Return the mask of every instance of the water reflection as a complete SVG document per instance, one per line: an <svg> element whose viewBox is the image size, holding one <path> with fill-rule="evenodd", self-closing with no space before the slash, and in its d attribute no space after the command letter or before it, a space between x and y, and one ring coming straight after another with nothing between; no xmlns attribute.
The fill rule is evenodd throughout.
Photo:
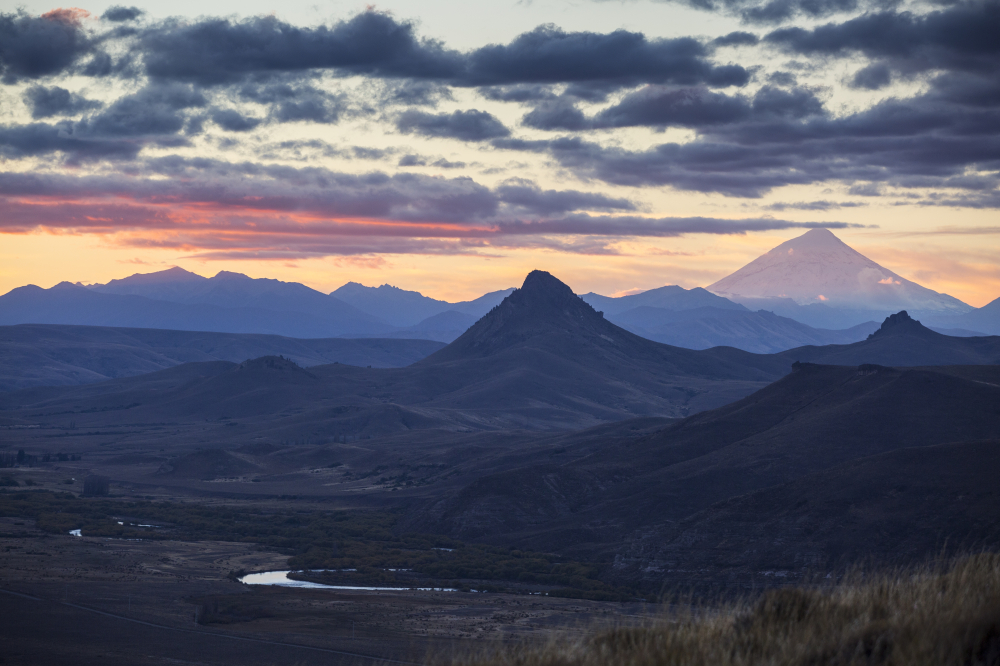
<svg viewBox="0 0 1000 666"><path fill-rule="evenodd" d="M297 588L366 591L404 591L409 590L453 592L458 590L451 588L413 587L387 587L365 586L331 585L292 579L287 576L294 572L286 570L287 571L273 571L249 574L239 579L243 583L250 585L273 585Z"/></svg>

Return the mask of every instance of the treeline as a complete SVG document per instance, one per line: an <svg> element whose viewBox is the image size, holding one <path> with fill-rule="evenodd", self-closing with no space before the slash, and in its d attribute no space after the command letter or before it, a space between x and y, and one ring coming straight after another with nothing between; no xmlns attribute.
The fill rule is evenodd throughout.
<svg viewBox="0 0 1000 666"><path fill-rule="evenodd" d="M598 579L598 566L569 561L554 555L461 542L444 536L420 534L397 534L394 529L400 515L386 511L307 511L283 510L270 512L255 508L240 508L154 502L83 498L67 493L12 491L0 488L0 516L34 519L41 530L63 534L79 528L84 536L123 538L213 540L254 543L289 555L289 569L355 569L375 575L388 569L406 569L438 581L479 580L550 586L549 595L606 600L633 598L629 591L615 588ZM134 522L159 526L154 528L137 526ZM119 516L131 516L133 520L122 520Z"/></svg>
<svg viewBox="0 0 1000 666"><path fill-rule="evenodd" d="M82 456L78 454L69 454L60 452L52 454L47 453L40 456L27 454L22 448L16 453L4 451L0 452L0 468L12 468L16 466L23 466L32 467L39 463L78 461L82 459Z"/></svg>

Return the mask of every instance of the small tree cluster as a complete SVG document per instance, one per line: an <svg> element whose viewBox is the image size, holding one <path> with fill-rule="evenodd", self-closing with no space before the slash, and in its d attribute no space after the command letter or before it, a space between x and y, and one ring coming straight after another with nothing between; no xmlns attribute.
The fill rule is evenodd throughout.
<svg viewBox="0 0 1000 666"><path fill-rule="evenodd" d="M109 479L101 476L89 476L84 481L84 496L92 497L93 496L107 496L109 493Z"/></svg>

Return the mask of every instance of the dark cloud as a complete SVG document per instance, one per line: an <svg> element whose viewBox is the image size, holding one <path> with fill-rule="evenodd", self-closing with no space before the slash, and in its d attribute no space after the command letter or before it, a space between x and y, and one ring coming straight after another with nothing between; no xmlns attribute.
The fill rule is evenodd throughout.
<svg viewBox="0 0 1000 666"><path fill-rule="evenodd" d="M7 157L20 157L61 153L72 163L103 159L133 159L146 144L153 143L164 146L183 145L186 141L178 135L191 120L185 112L190 109L205 106L208 102L200 92L181 84L150 85L135 93L120 98L107 107L76 122L64 121L53 124L36 123L29 125L4 127L0 133L0 153Z"/></svg>
<svg viewBox="0 0 1000 666"><path fill-rule="evenodd" d="M542 26L521 35L507 45L493 45L481 48L470 54L467 79L473 85L499 85L519 83L549 83L604 82L619 85L636 85L642 83L707 84L720 87L745 85L749 79L749 72L740 66L714 66L707 58L709 50L702 42L689 38L648 40L643 34L620 30L606 34L583 32L567 33L553 26Z"/></svg>
<svg viewBox="0 0 1000 666"><path fill-rule="evenodd" d="M119 68L115 64L110 55L104 52L94 53L92 58L82 66L81 74L91 77L104 77L116 72Z"/></svg>
<svg viewBox="0 0 1000 666"><path fill-rule="evenodd" d="M617 237L675 237L692 234L737 235L753 232L793 229L829 228L833 229L862 228L866 225L837 222L797 222L766 217L762 218L725 219L702 217L678 217L652 218L629 216L592 216L580 214L555 219L547 219L533 222L517 221L498 225L506 234L564 234L597 235Z"/></svg>
<svg viewBox="0 0 1000 666"><path fill-rule="evenodd" d="M635 211L636 207L634 203L626 199L608 197L602 194L571 191L543 190L532 182L521 179L515 179L501 184L496 190L501 201L519 211L529 212L535 215L549 216L577 210L616 211Z"/></svg>
<svg viewBox="0 0 1000 666"><path fill-rule="evenodd" d="M831 23L810 30L796 27L775 30L766 36L766 41L792 52L805 55L843 55L861 53L873 59L882 59L901 71L916 72L938 69L973 71L996 71L1000 54L1000 41L995 36L1000 33L1000 4L990 0L957 3L945 9L921 15L908 12L887 11L867 14L839 24Z"/></svg>
<svg viewBox="0 0 1000 666"><path fill-rule="evenodd" d="M112 22L124 22L133 21L143 15L145 11L134 6L128 7L120 5L113 5L108 8L101 17L104 20Z"/></svg>
<svg viewBox="0 0 1000 666"><path fill-rule="evenodd" d="M383 173L349 174L317 168L300 168L250 163L230 163L206 159L190 160L174 157L146 161L135 166L130 176L66 176L31 174L0 174L0 195L58 199L105 198L142 205L209 207L223 215L240 216L252 212L269 215L306 215L309 219L338 218L387 219L416 223L492 223L513 216L533 218L584 210L635 210L635 205L626 200L570 190L542 190L530 181L512 181L492 190L465 177L448 179L411 173L388 175ZM275 217L274 225L286 224ZM101 219L92 224L102 226Z"/></svg>
<svg viewBox="0 0 1000 666"><path fill-rule="evenodd" d="M404 133L415 133L429 137L452 138L467 141L481 141L507 136L511 133L503 124L488 112L476 110L456 111L450 114L434 114L413 110L409 110L400 114L395 122L398 130Z"/></svg>
<svg viewBox="0 0 1000 666"><path fill-rule="evenodd" d="M361 159L376 160L384 159L388 156L393 154L397 151L394 149L385 149L357 146L353 146L351 149L354 157Z"/></svg>
<svg viewBox="0 0 1000 666"><path fill-rule="evenodd" d="M784 86L793 86L797 84L797 77L792 73L784 71L778 71L767 74L767 81L773 85Z"/></svg>
<svg viewBox="0 0 1000 666"><path fill-rule="evenodd" d="M796 119L822 115L824 111L822 103L813 92L802 88L787 90L764 86L754 95L752 107L755 117L759 118L772 117Z"/></svg>
<svg viewBox="0 0 1000 666"><path fill-rule="evenodd" d="M457 168L463 168L468 165L464 162L459 161L453 162L448 160L444 158L440 158L431 163L431 166L448 169Z"/></svg>
<svg viewBox="0 0 1000 666"><path fill-rule="evenodd" d="M867 206L869 204L862 202L833 202L825 200L817 200L819 201L787 203L782 202L771 204L764 207L768 210L780 211L789 210L824 211Z"/></svg>
<svg viewBox="0 0 1000 666"><path fill-rule="evenodd" d="M417 80L418 81L402 81L391 84L385 100L391 103L412 106L436 106L440 101L453 99L450 89L446 86L433 82Z"/></svg>
<svg viewBox="0 0 1000 666"><path fill-rule="evenodd" d="M751 113L750 104L743 97L733 97L696 88L672 89L655 86L650 86L626 96L619 104L599 112L593 121L595 125L601 127L653 126L662 127L669 126L702 127L715 124L736 122L748 118Z"/></svg>
<svg viewBox="0 0 1000 666"><path fill-rule="evenodd" d="M591 128L592 122L575 105L571 99L559 98L555 100L542 102L522 118L522 124L538 129L549 130L566 130L573 131Z"/></svg>
<svg viewBox="0 0 1000 666"><path fill-rule="evenodd" d="M150 85L136 93L118 99L104 110L81 121L75 130L80 134L98 137L146 137L175 134L183 129L186 119L183 111L190 108L206 106L207 101L203 95L189 86L178 84Z"/></svg>
<svg viewBox="0 0 1000 666"><path fill-rule="evenodd" d="M414 154L408 154L401 157L396 166L402 167L425 166L427 163L425 159L418 155Z"/></svg>
<svg viewBox="0 0 1000 666"><path fill-rule="evenodd" d="M770 118L756 112L747 120L735 123L701 126L699 139L686 144L666 143L641 152L603 146L570 136L548 142L543 149L582 177L629 186L672 186L678 189L722 193L733 196L756 197L776 187L838 180L865 188L876 182L897 183L903 187L940 187L969 170L997 171L1000 167L1000 113L994 110L957 114L956 109L929 99L906 102L890 99L862 112L837 118L821 115L795 117L816 107L807 97L793 97L775 106L768 98ZM541 150L539 145L517 147ZM997 182L995 173L988 179Z"/></svg>
<svg viewBox="0 0 1000 666"><path fill-rule="evenodd" d="M246 116L232 109L216 109L212 111L211 117L212 121L224 129L233 132L242 132L249 131L257 127L262 121L262 119Z"/></svg>
<svg viewBox="0 0 1000 666"><path fill-rule="evenodd" d="M324 95L304 95L297 98L284 101L277 105L273 112L273 117L280 122L309 121L319 123L336 123L340 118L341 110L335 101Z"/></svg>
<svg viewBox="0 0 1000 666"><path fill-rule="evenodd" d="M267 16L240 21L228 19L203 19L193 23L169 21L147 28L139 39L146 70L151 77L215 85L244 81L253 76L324 70L414 81L429 81L458 86L513 86L537 84L568 83L582 86L569 93L584 99L603 99L611 89L644 83L701 84L717 87L742 86L749 82L750 72L738 65L714 65L710 59L712 48L694 38L648 40L643 34L620 30L607 34L564 31L544 25L519 36L507 45L489 45L464 54L445 48L441 43L416 37L413 24L394 20L391 16L370 10L329 27L299 28ZM398 88L399 101L411 104L430 104L441 95L439 90L410 83ZM746 40L749 33L733 34L731 40Z"/></svg>
<svg viewBox="0 0 1000 666"><path fill-rule="evenodd" d="M609 244L630 237L673 237L689 234L734 234L777 229L858 226L841 223L796 222L769 218L730 219L621 216L574 212L580 210L632 210L631 202L572 191L543 191L530 181L512 181L492 191L466 178L447 179L410 174L345 174L312 168L305 169L174 158L147 161L128 176L68 176L22 173L0 173L0 201L4 207L0 230L21 233L41 228L74 230L78 233L133 232L122 240L137 246L185 249L206 256L274 257L340 255L366 253L470 253L510 247L544 247L569 252L614 253Z"/></svg>
<svg viewBox="0 0 1000 666"><path fill-rule="evenodd" d="M79 135L71 123L65 122L53 125L41 123L15 126L0 126L0 155L9 158L18 158L43 155L51 153L63 153L70 162L106 159L133 159L141 149L141 145L126 141L104 139Z"/></svg>
<svg viewBox="0 0 1000 666"><path fill-rule="evenodd" d="M26 103L30 106L33 120L59 115L72 115L102 107L101 103L94 100L90 100L57 86L45 87L36 85L27 89L23 95Z"/></svg>
<svg viewBox="0 0 1000 666"><path fill-rule="evenodd" d="M760 41L758 36L752 33L741 31L735 31L712 40L712 45L719 47L738 46L755 45Z"/></svg>
<svg viewBox="0 0 1000 666"><path fill-rule="evenodd" d="M80 25L80 18L87 13L72 9L57 9L38 17L31 16L22 11L10 14L0 12L0 72L5 83L13 83L20 77L33 79L66 71L82 57L93 51L93 44Z"/></svg>
<svg viewBox="0 0 1000 666"><path fill-rule="evenodd" d="M586 117L570 100L564 98L540 103L521 122L536 129L573 131L582 129L645 126L658 128L679 127L703 129L716 125L733 124L771 118L785 118L796 119L824 113L822 104L811 91L802 89L784 90L764 85L751 99L741 95L731 96L701 88L672 88L660 86L648 86L626 96L618 103L601 111L591 118Z"/></svg>
<svg viewBox="0 0 1000 666"><path fill-rule="evenodd" d="M227 19L206 19L192 23L178 21L162 23L147 30L140 38L146 70L151 77L188 81L208 85L236 82L254 74L304 71L314 69L333 69L347 73L364 74L387 77L448 79L460 74L464 59L456 52L447 50L438 42L416 38L412 23L395 21L390 15L367 10L347 21L342 21L330 27L300 28L271 17L260 17L239 21Z"/></svg>
<svg viewBox="0 0 1000 666"><path fill-rule="evenodd" d="M272 119L281 122L309 121L321 123L335 123L340 119L344 104L341 96L332 94L310 85L299 85L295 86L285 83L272 83L261 85L246 85L240 88L239 94L242 99L270 106Z"/></svg>
<svg viewBox="0 0 1000 666"><path fill-rule="evenodd" d="M890 68L884 63L874 63L857 71L850 84L851 88L870 90L878 90L890 84L892 80L892 73Z"/></svg>
<svg viewBox="0 0 1000 666"><path fill-rule="evenodd" d="M524 103L555 99L559 97L552 91L552 86L547 84L523 84L507 86L489 86L481 88L479 92L487 98L496 101Z"/></svg>
<svg viewBox="0 0 1000 666"><path fill-rule="evenodd" d="M746 23L763 24L772 24L787 21L796 17L821 18L840 13L883 9L897 5L900 0L671 0L698 9L738 16Z"/></svg>

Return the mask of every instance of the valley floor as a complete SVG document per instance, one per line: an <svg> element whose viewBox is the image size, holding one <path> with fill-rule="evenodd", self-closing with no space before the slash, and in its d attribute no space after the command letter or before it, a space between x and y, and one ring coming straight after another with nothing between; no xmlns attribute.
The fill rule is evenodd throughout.
<svg viewBox="0 0 1000 666"><path fill-rule="evenodd" d="M389 592L311 590L243 585L226 577L233 570L261 571L287 568L287 555L264 551L252 544L224 542L136 541L45 534L29 520L3 517L0 521L0 616L0 648L5 664L100 664L104 666L156 664L345 664L419 662L480 650L486 641L543 640L552 630L573 631L598 623L641 621L656 610L649 604L571 600L534 595L415 591Z"/></svg>

